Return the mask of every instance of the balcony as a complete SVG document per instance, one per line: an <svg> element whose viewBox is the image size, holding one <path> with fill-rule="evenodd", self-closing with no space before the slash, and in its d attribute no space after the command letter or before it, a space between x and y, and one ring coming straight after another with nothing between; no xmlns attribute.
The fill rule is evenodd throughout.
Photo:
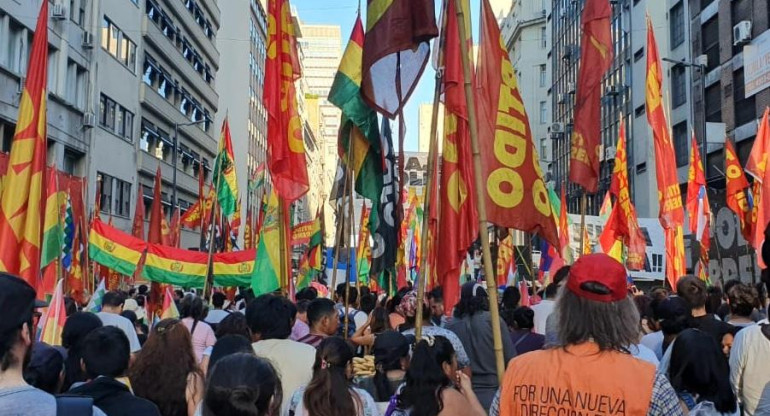
<svg viewBox="0 0 770 416"><path fill-rule="evenodd" d="M149 176L154 176L159 165L160 165L162 178L170 185L173 177L173 168L171 164L161 160L146 152L141 151L138 153L139 167L139 171L144 173ZM177 186L179 197L189 201L194 201L198 195L198 179L190 175L179 169L177 173ZM181 168L181 160L179 165Z"/></svg>
<svg viewBox="0 0 770 416"><path fill-rule="evenodd" d="M181 113L179 109L159 94L150 86L144 83L140 83L139 100L143 107L163 120L169 130L173 130L173 125L176 123L182 124L191 121ZM190 126L179 130L181 135L196 143L202 148L209 150L213 155L216 151L217 145L217 140L197 126ZM210 130L214 135L215 128L212 124Z"/></svg>
<svg viewBox="0 0 770 416"><path fill-rule="evenodd" d="M220 56L215 43L217 38L209 39L205 36L203 29L195 22L193 15L185 7L183 0L172 0L163 3L163 7L167 12L172 14L177 25L181 26L191 39L201 47L201 52L206 56L208 60L214 64L212 69L216 73L215 69L218 65ZM212 19L216 21L217 17Z"/></svg>

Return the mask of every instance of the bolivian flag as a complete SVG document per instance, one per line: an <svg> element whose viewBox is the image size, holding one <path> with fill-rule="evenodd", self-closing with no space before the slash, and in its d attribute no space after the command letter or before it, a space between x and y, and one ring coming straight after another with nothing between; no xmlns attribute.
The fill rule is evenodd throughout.
<svg viewBox="0 0 770 416"><path fill-rule="evenodd" d="M106 224L97 219L93 221L89 237L89 254L91 259L101 265L109 268L121 274L132 276L143 253L147 247L147 243Z"/></svg>
<svg viewBox="0 0 770 416"><path fill-rule="evenodd" d="M256 257L256 249L249 249L240 251L217 253L213 255L213 267L214 285L225 287L242 286L250 286Z"/></svg>
<svg viewBox="0 0 770 416"><path fill-rule="evenodd" d="M252 274L251 285L254 294L258 295L274 291L280 289L279 277L281 256L280 255L280 237L279 232L280 220L278 216L278 207L279 201L274 188L270 194L263 224L260 232L260 236L257 249L255 266Z"/></svg>
<svg viewBox="0 0 770 416"><path fill-rule="evenodd" d="M143 270L143 277L151 281L185 287L203 288L208 270L208 255L204 252L186 250L155 244L149 244Z"/></svg>

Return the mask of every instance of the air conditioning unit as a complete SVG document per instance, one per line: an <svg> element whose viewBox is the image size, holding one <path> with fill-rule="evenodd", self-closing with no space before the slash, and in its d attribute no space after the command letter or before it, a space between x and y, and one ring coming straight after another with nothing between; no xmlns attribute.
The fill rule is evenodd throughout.
<svg viewBox="0 0 770 416"><path fill-rule="evenodd" d="M56 20L62 20L66 19L66 7L64 4L60 3L55 3L52 10L51 17Z"/></svg>
<svg viewBox="0 0 770 416"><path fill-rule="evenodd" d="M91 49L94 47L94 43L93 34L89 32L85 31L84 33L83 31L82 42L82 47L85 49Z"/></svg>
<svg viewBox="0 0 770 416"><path fill-rule="evenodd" d="M92 112L86 112L83 116L83 123L82 123L84 128L92 128L95 126L96 120L96 115Z"/></svg>
<svg viewBox="0 0 770 416"><path fill-rule="evenodd" d="M613 146L610 146L606 147L604 152L605 154L605 160L614 160L615 157L617 152L615 147Z"/></svg>
<svg viewBox="0 0 770 416"><path fill-rule="evenodd" d="M733 27L733 32L734 46L743 44L749 42L751 39L751 35L752 25L751 21L744 20L740 22Z"/></svg>
<svg viewBox="0 0 770 416"><path fill-rule="evenodd" d="M563 104L566 102L567 98L567 94L566 94L561 93L557 94L557 103L562 104Z"/></svg>
<svg viewBox="0 0 770 416"><path fill-rule="evenodd" d="M565 129L564 128L564 124L559 122L556 122L552 124L550 130L553 133L564 133Z"/></svg>
<svg viewBox="0 0 770 416"><path fill-rule="evenodd" d="M574 94L576 89L575 87L575 83L571 82L568 82L567 85L567 92L570 94Z"/></svg>

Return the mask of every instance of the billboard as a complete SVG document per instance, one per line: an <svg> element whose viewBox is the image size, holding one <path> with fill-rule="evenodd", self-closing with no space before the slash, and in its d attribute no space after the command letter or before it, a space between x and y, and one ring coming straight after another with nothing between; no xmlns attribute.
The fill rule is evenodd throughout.
<svg viewBox="0 0 770 416"><path fill-rule="evenodd" d="M746 45L743 49L744 78L745 84L745 97L749 97L769 87L770 87L770 30L767 30Z"/></svg>

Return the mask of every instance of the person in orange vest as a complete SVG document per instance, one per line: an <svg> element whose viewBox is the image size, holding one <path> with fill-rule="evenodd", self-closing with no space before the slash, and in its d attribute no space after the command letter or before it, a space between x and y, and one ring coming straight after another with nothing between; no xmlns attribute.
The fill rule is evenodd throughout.
<svg viewBox="0 0 770 416"><path fill-rule="evenodd" d="M574 415L578 414L676 416L685 414L678 396L665 376L657 373L654 365L633 357L628 350L628 346L637 344L641 335L639 328L639 314L627 290L626 269L618 262L603 253L584 255L571 266L566 285L560 291L555 308L559 331L559 344L549 349L527 353L513 359L509 364L501 387L490 409L490 416Z"/></svg>

